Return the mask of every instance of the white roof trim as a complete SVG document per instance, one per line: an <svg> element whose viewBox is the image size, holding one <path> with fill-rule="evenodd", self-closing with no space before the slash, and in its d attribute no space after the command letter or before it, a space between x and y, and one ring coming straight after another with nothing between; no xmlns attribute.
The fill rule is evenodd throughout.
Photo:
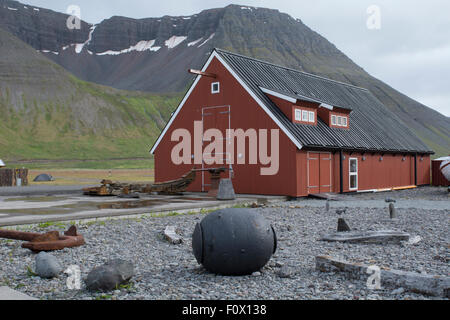
<svg viewBox="0 0 450 320"><path fill-rule="evenodd" d="M321 103L319 107L322 107L328 109L332 111L334 108L334 107L325 103Z"/></svg>
<svg viewBox="0 0 450 320"><path fill-rule="evenodd" d="M296 103L297 101L297 99L292 98L288 96L271 90L261 87L259 87L264 93L269 94L276 97L287 101L292 103Z"/></svg>
<svg viewBox="0 0 450 320"><path fill-rule="evenodd" d="M5 166L4 162L0 159L0 167L4 167Z"/></svg>
<svg viewBox="0 0 450 320"><path fill-rule="evenodd" d="M208 67L213 59L217 58L222 64L233 76L239 83L247 92L271 118L290 139L294 143L298 149L302 149L303 146L296 139L272 113L265 105L245 83L215 50L211 55L201 71L205 72ZM182 108L192 92L195 88L202 76L199 75L178 107L154 145L149 153L153 154L156 149L164 136L170 127L176 117Z"/></svg>

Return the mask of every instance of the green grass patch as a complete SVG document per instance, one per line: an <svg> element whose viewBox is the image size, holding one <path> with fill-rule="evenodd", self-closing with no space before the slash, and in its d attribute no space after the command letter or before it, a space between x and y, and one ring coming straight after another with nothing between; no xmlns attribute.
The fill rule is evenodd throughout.
<svg viewBox="0 0 450 320"><path fill-rule="evenodd" d="M20 162L6 162L8 168L18 168L25 167L29 169L100 169L98 170L115 169L154 169L154 160L149 154L148 159L135 159L93 160L74 160L56 161L48 160L50 161Z"/></svg>

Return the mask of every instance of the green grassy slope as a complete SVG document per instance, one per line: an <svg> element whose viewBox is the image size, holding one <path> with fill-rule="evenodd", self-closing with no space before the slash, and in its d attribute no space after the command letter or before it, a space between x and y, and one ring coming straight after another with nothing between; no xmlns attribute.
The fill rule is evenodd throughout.
<svg viewBox="0 0 450 320"><path fill-rule="evenodd" d="M181 98L180 94L155 95L146 93L122 91L79 80L16 38L0 29L0 158L9 162L21 159L99 159L149 157L148 151Z"/></svg>

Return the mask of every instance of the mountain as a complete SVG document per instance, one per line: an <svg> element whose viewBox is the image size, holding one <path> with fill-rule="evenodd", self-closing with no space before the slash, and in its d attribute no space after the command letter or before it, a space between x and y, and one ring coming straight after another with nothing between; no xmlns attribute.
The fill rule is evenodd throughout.
<svg viewBox="0 0 450 320"><path fill-rule="evenodd" d="M155 95L144 93L122 91L79 80L64 69L9 33L0 29L0 150L3 160L32 159L103 159L148 156L148 149L163 127L180 98L178 95Z"/></svg>
<svg viewBox="0 0 450 320"><path fill-rule="evenodd" d="M366 72L326 39L309 28L299 20L277 10L231 5L224 8L206 10L192 16L137 19L116 16L93 25L83 22L80 30L70 30L65 26L68 15L26 5L10 0L0 0L0 27L10 32L81 79L125 90L135 90L157 93L184 92L194 77L185 71L189 68L200 68L213 48L217 47L249 56L369 89L379 99L422 139L438 155L447 154L450 149L450 119L401 93Z"/></svg>

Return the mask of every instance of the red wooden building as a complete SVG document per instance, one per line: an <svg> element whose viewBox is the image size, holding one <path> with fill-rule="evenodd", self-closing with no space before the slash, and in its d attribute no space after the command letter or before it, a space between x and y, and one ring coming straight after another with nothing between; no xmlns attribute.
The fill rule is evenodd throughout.
<svg viewBox="0 0 450 320"><path fill-rule="evenodd" d="M211 154L206 151L209 140L202 135L200 143L191 142L189 151L193 154L183 154L185 161L180 164L173 163L172 152L181 141L174 130L185 129L194 136L195 123L201 124L202 134L213 127L222 132L224 145L231 142L227 129L257 130L266 129L268 133L268 151L274 150L270 132L279 129L279 164L277 173L273 175L261 175L261 169L269 167L267 162L251 162L251 148L257 148L248 135L245 150L234 148L232 153L223 151L224 164L232 170L223 177L231 177L236 192L242 194L286 195L296 197L327 192L349 192L374 190L430 184L430 155L434 153L419 139L391 112L366 89L264 62L218 49L215 49L198 75L151 150L155 160L155 181L159 182L176 179L194 167L207 167L207 156L217 156L215 149ZM203 172L190 187L188 191L207 191L209 187L208 174ZM199 152L202 158L199 163L193 164ZM225 165L211 165L215 167L222 167Z"/></svg>

